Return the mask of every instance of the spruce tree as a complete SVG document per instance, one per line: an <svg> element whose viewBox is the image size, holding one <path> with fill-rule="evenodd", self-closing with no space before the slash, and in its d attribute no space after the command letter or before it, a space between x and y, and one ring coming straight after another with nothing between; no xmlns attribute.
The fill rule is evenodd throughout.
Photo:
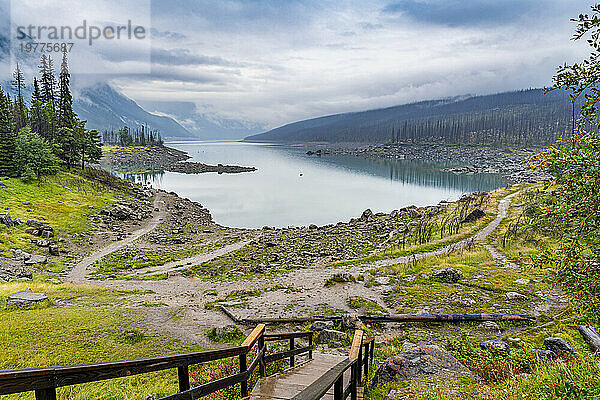
<svg viewBox="0 0 600 400"><path fill-rule="evenodd" d="M46 122L44 118L44 113L42 100L42 96L39 87L38 79L34 77L34 87L33 91L31 104L29 122L30 120L31 129L36 132L42 137L48 139L48 134L45 128L47 126Z"/></svg>
<svg viewBox="0 0 600 400"><path fill-rule="evenodd" d="M54 74L53 62L51 57L43 54L41 60L39 68L41 77L41 89L42 99L43 103L55 102L55 96L56 78Z"/></svg>
<svg viewBox="0 0 600 400"><path fill-rule="evenodd" d="M23 74L17 62L16 69L13 74L13 81L11 82L12 86L15 91L14 116L14 127L16 131L18 131L27 125L27 113L26 106L24 101L22 92L25 88L25 83Z"/></svg>
<svg viewBox="0 0 600 400"><path fill-rule="evenodd" d="M74 126L74 113L72 107L72 97L69 86L70 84L70 74L68 68L66 50L63 54L59 79L59 95L57 111L58 128L66 127L71 128Z"/></svg>
<svg viewBox="0 0 600 400"><path fill-rule="evenodd" d="M11 176L15 174L14 156L15 152L16 136L14 131L8 97L4 93L0 88L0 175L7 176Z"/></svg>

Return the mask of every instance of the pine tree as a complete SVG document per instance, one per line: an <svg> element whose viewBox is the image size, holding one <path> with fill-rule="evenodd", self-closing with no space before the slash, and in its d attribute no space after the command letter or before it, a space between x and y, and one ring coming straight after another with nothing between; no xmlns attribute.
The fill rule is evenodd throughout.
<svg viewBox="0 0 600 400"><path fill-rule="evenodd" d="M42 99L43 103L55 102L55 96L56 78L54 74L53 62L51 57L43 54L41 58L41 62L39 68L41 77L41 81L42 89L41 87Z"/></svg>
<svg viewBox="0 0 600 400"><path fill-rule="evenodd" d="M58 128L66 127L71 128L74 126L74 113L72 107L72 97L69 86L70 84L70 74L68 68L67 55L65 50L62 57L61 69L59 77L59 95L57 112Z"/></svg>
<svg viewBox="0 0 600 400"><path fill-rule="evenodd" d="M34 86L30 111L30 115L29 119L31 127L33 131L38 133L41 137L48 139L48 133L45 128L46 128L47 124L44 117L44 113L42 100L42 96L39 87L38 79L34 77Z"/></svg>
<svg viewBox="0 0 600 400"><path fill-rule="evenodd" d="M27 112L25 102L24 102L22 90L26 89L25 88L25 83L23 74L20 68L17 62L16 69L13 74L13 79L11 83L16 95L15 99L14 108L14 128L17 132L22 128L27 125Z"/></svg>
<svg viewBox="0 0 600 400"><path fill-rule="evenodd" d="M4 176L11 176L15 174L14 156L15 152L16 138L12 122L11 112L8 98L0 88L0 174Z"/></svg>

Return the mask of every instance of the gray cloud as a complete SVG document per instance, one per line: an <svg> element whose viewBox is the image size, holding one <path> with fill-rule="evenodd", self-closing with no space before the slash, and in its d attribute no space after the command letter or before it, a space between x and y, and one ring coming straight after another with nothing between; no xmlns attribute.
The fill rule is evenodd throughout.
<svg viewBox="0 0 600 400"><path fill-rule="evenodd" d="M169 49L152 48L151 59L153 64L174 65L210 65L232 67L239 67L245 64L226 60L220 57L193 54L190 50L182 48Z"/></svg>

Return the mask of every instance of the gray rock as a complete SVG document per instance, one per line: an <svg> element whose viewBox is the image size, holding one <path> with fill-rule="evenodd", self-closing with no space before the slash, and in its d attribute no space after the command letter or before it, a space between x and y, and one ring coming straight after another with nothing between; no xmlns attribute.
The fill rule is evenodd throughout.
<svg viewBox="0 0 600 400"><path fill-rule="evenodd" d="M8 227L12 227L14 224L14 223L11 217L10 213L0 213L0 222Z"/></svg>
<svg viewBox="0 0 600 400"><path fill-rule="evenodd" d="M12 294L8 296L7 301L7 307L18 307L20 308L25 307L29 307L37 304L43 301L48 300L48 297L43 293L22 292L18 292Z"/></svg>
<svg viewBox="0 0 600 400"><path fill-rule="evenodd" d="M47 262L47 257L42 255L32 255L29 259L25 260L25 265L33 265Z"/></svg>
<svg viewBox="0 0 600 400"><path fill-rule="evenodd" d="M236 325L230 324L229 325L225 325L220 327L216 327L214 331L215 335L218 337L229 336L233 336L237 334L240 330L239 329Z"/></svg>
<svg viewBox="0 0 600 400"><path fill-rule="evenodd" d="M346 340L347 337L346 333L339 331L328 329L326 329L321 331L317 339L317 343L320 344L327 344L333 341L342 341Z"/></svg>
<svg viewBox="0 0 600 400"><path fill-rule="evenodd" d="M421 218L422 215L414 208L410 208L408 211L410 218L415 219Z"/></svg>
<svg viewBox="0 0 600 400"><path fill-rule="evenodd" d="M510 354L511 350L508 344L503 341L497 340L488 340L480 342L480 347L485 350L495 350L506 354Z"/></svg>
<svg viewBox="0 0 600 400"><path fill-rule="evenodd" d="M120 220L125 220L130 219L133 213L133 211L128 207L120 204L116 204L114 208L110 210L110 214L111 216Z"/></svg>
<svg viewBox="0 0 600 400"><path fill-rule="evenodd" d="M463 221L461 222L465 223L469 223L474 222L483 217L486 215L481 209L477 208L467 215Z"/></svg>
<svg viewBox="0 0 600 400"><path fill-rule="evenodd" d="M0 259L0 282L8 282L16 280L28 280L32 279L32 272L25 268L23 260L4 260Z"/></svg>
<svg viewBox="0 0 600 400"><path fill-rule="evenodd" d="M48 247L49 249L49 253L54 256L58 256L60 255L60 251L58 245L54 244L52 244Z"/></svg>
<svg viewBox="0 0 600 400"><path fill-rule="evenodd" d="M500 333L501 330L499 325L495 322L491 321L484 321L478 326L484 330L490 331L496 333Z"/></svg>
<svg viewBox="0 0 600 400"><path fill-rule="evenodd" d="M50 245L50 241L49 241L46 239L40 239L36 241L36 245L40 247L48 247Z"/></svg>
<svg viewBox="0 0 600 400"><path fill-rule="evenodd" d="M543 349L540 349L536 350L536 352L537 356L541 359L545 359L554 360L558 358L557 354L554 352L550 350Z"/></svg>
<svg viewBox="0 0 600 400"><path fill-rule="evenodd" d="M563 338L555 337L548 337L544 339L544 348L553 352L559 356L570 355L574 355L575 351Z"/></svg>
<svg viewBox="0 0 600 400"><path fill-rule="evenodd" d="M353 313L349 314L346 314L342 315L341 320L341 326L342 330L355 329L362 329L364 328L364 324L362 322L359 318L357 314Z"/></svg>
<svg viewBox="0 0 600 400"><path fill-rule="evenodd" d="M434 345L420 346L412 345L397 355L385 360L377 370L373 379L373 385L382 386L389 383L407 379L418 378L433 377L437 376L443 378L473 377L472 373L453 356L443 348Z"/></svg>
<svg viewBox="0 0 600 400"><path fill-rule="evenodd" d="M452 268L444 268L434 272L431 276L431 278L437 280L445 282L453 283L457 282L464 277L462 271Z"/></svg>
<svg viewBox="0 0 600 400"><path fill-rule="evenodd" d="M521 285L525 285L529 284L531 280L526 278L515 279L514 283Z"/></svg>
<svg viewBox="0 0 600 400"><path fill-rule="evenodd" d="M373 219L374 218L373 213L370 209L366 209L362 214L360 218L363 221L368 221Z"/></svg>
<svg viewBox="0 0 600 400"><path fill-rule="evenodd" d="M311 330L316 331L320 331L328 329L330 329L330 330L334 328L334 322L332 321L316 321L311 325Z"/></svg>
<svg viewBox="0 0 600 400"><path fill-rule="evenodd" d="M31 254L25 252L20 249L12 249L11 251L13 255L12 259L18 261L23 261L27 260L31 258Z"/></svg>
<svg viewBox="0 0 600 400"><path fill-rule="evenodd" d="M524 295L516 292L507 292L505 295L506 298L510 300L523 300L527 299L527 296Z"/></svg>

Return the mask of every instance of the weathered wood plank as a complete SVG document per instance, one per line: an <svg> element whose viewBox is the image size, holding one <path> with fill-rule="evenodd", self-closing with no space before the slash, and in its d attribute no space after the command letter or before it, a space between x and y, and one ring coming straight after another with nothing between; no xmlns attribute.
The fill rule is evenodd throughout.
<svg viewBox="0 0 600 400"><path fill-rule="evenodd" d="M523 314L382 314L380 315L374 314L358 316L364 322L438 322L453 323L473 321L535 321L536 317L531 315ZM341 320L342 316L322 316L290 317L273 318L269 317L263 318L240 318L236 317L229 311L222 307L223 311L233 320L238 323L248 324L271 323L295 323L312 322L324 320L335 321Z"/></svg>
<svg viewBox="0 0 600 400"><path fill-rule="evenodd" d="M361 351L362 343L363 331L361 330L356 330L354 336L352 344L350 351L349 356L350 359L355 360L359 357L360 349Z"/></svg>
<svg viewBox="0 0 600 400"><path fill-rule="evenodd" d="M591 349L596 353L600 352L600 336L595 330L592 326L578 326L578 331L583 335L584 339Z"/></svg>
<svg viewBox="0 0 600 400"><path fill-rule="evenodd" d="M265 330L265 324L258 324L254 329L247 338L243 341L241 345L245 346L249 349L253 347L256 342L258 341L259 337L263 335Z"/></svg>

